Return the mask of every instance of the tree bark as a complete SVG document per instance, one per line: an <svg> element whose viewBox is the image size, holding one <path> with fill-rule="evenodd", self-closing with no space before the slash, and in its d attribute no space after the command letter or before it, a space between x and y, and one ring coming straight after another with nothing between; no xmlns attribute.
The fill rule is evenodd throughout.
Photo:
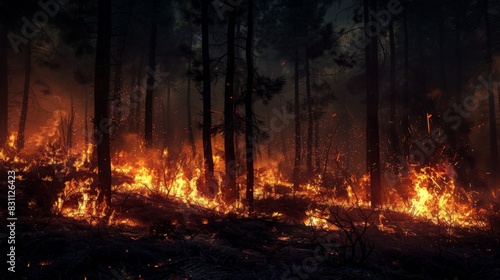
<svg viewBox="0 0 500 280"><path fill-rule="evenodd" d="M89 124L89 116L88 111L89 97L87 89L88 89L86 84L84 87L85 99L84 120L84 125L85 137L84 142L85 146L85 161L86 163L90 163L91 159L91 157L94 153L94 149L93 144L91 148L90 145Z"/></svg>
<svg viewBox="0 0 500 280"><path fill-rule="evenodd" d="M174 135L173 130L171 124L172 113L171 110L171 80L167 81L167 99L166 106L167 104L166 111L165 119L166 125L165 133L166 131L165 140L165 147L168 149L169 153L174 151L171 150L173 141L174 139Z"/></svg>
<svg viewBox="0 0 500 280"><path fill-rule="evenodd" d="M119 58L115 67L114 79L113 98L114 102L113 103L114 105L112 109L113 110L112 114L114 119L115 129L112 133L116 133L118 132L118 128L121 124L122 120L121 121L122 116L121 113L122 113L121 109L122 103L121 104L122 80L122 76L123 64L121 58Z"/></svg>
<svg viewBox="0 0 500 280"><path fill-rule="evenodd" d="M390 64L390 92L389 96L390 106L390 119L389 121L390 139L393 152L392 161L394 165L394 170L397 172L399 168L397 164L401 153L397 131L397 125L396 96L397 96L396 91L396 49L395 44L394 25L392 20L389 25L390 45L390 55L391 59Z"/></svg>
<svg viewBox="0 0 500 280"><path fill-rule="evenodd" d="M315 121L314 127L314 135L315 135L314 139L315 167L315 171L317 175L320 171L320 152L319 148L320 138L320 125L319 118L317 118L313 121Z"/></svg>
<svg viewBox="0 0 500 280"><path fill-rule="evenodd" d="M253 201L254 199L253 195L254 181L254 148L253 144L254 138L253 127L254 123L253 118L252 102L254 82L254 70L252 53L253 35L253 0L248 0L247 30L246 49L247 71L247 89L245 97L246 136L245 140L246 146L246 176L247 180L246 191L246 196L248 207L248 212L252 213L254 209Z"/></svg>
<svg viewBox="0 0 500 280"><path fill-rule="evenodd" d="M438 17L438 21L439 27L438 26L439 34L439 50L440 62L441 88L446 94L448 89L447 84L446 74L445 55L446 57L445 48L445 30L444 21L445 19L441 16ZM440 11L443 12L443 10L440 6Z"/></svg>
<svg viewBox="0 0 500 280"><path fill-rule="evenodd" d="M26 124L28 107L29 99L30 86L31 70L31 64L32 60L31 55L31 42L29 42L26 47L26 51L25 72L24 80L23 97L22 102L20 119L19 123L17 139L17 152L21 151L24 147L25 143L25 128Z"/></svg>
<svg viewBox="0 0 500 280"><path fill-rule="evenodd" d="M187 84L186 103L187 113L186 111L187 119L187 127L188 139L189 143L191 146L192 154L193 158L196 157L196 146L194 137L193 126L191 98L191 70L192 56L190 53L188 60L188 71ZM190 51L193 51L192 50L193 33L191 29L190 42Z"/></svg>
<svg viewBox="0 0 500 280"><path fill-rule="evenodd" d="M111 172L110 141L110 134L109 127L111 124L109 113L109 106L108 102L110 89L110 64L111 32L111 0L99 0L98 15L98 31L96 47L94 99L95 126L94 130L95 134L94 137L97 147L98 173L98 183L100 191L98 198L99 202L105 202L108 207L111 205L111 185L112 181Z"/></svg>
<svg viewBox="0 0 500 280"><path fill-rule="evenodd" d="M145 106L145 143L147 148L153 148L153 97L155 81L156 61L156 54L157 32L157 24L154 19L151 27L149 53L148 75L146 95Z"/></svg>
<svg viewBox="0 0 500 280"><path fill-rule="evenodd" d="M70 112L68 118L69 118L68 121L67 142L67 150L70 152L73 146L73 139L74 121L75 117L74 104L74 100L73 93L71 93L71 97Z"/></svg>
<svg viewBox="0 0 500 280"><path fill-rule="evenodd" d="M307 136L306 162L307 168L307 172L308 180L313 174L312 156L313 154L313 130L314 126L313 113L313 103L311 94L310 75L310 71L309 54L306 47L305 63L306 71L306 96L308 121Z"/></svg>
<svg viewBox="0 0 500 280"><path fill-rule="evenodd" d="M371 51L370 44L365 45L366 77L366 83L367 107L369 102L368 98L369 92L371 88L371 81L372 83L371 76ZM369 120L368 109L367 114L366 132L365 130L366 138L366 173L370 173L370 151L369 147L370 139L370 135ZM363 0L363 10L365 29L365 31L370 20L369 10L370 8L368 0Z"/></svg>
<svg viewBox="0 0 500 280"><path fill-rule="evenodd" d="M462 96L462 63L461 30L461 21L464 17L463 12L463 4L462 0L455 0L454 3L456 9L455 18L456 34L455 41L456 48L457 76L457 90L456 94L457 100L460 100Z"/></svg>
<svg viewBox="0 0 500 280"><path fill-rule="evenodd" d="M129 133L138 133L140 129L140 109L142 97L142 74L143 60L143 56L141 55L139 62L135 70L137 70L136 75L138 76L132 76L131 83L130 107L130 114L131 118L129 118Z"/></svg>
<svg viewBox="0 0 500 280"><path fill-rule="evenodd" d="M212 120L211 117L211 75L210 66L209 43L209 31L208 27L209 23L209 17L208 15L209 1L205 0L202 3L202 53L203 75L203 129L202 134L205 171L205 177L206 181L209 185L214 183L214 166L212 150L211 135Z"/></svg>
<svg viewBox="0 0 500 280"><path fill-rule="evenodd" d="M283 160L288 163L288 155L286 134L286 130L282 130L281 135L281 144L282 150Z"/></svg>
<svg viewBox="0 0 500 280"><path fill-rule="evenodd" d="M0 148L7 145L8 135L8 69L7 46L7 34L6 29L4 25L0 23Z"/></svg>
<svg viewBox="0 0 500 280"><path fill-rule="evenodd" d="M379 126L378 121L379 86L378 55L378 36L372 36L370 43L368 47L370 51L370 61L368 65L370 69L370 83L368 88L367 86L367 115L368 139L367 144L371 194L371 206L376 207L380 206L382 202L381 177L380 170ZM373 14L377 12L377 0L372 0L370 8L371 8ZM364 7L368 8L368 4ZM369 29L369 26L364 27Z"/></svg>
<svg viewBox="0 0 500 280"><path fill-rule="evenodd" d="M486 33L487 43L487 52L488 74L488 98L489 108L490 130L490 143L491 165L491 173L495 183L500 175L499 164L498 146L495 107L493 84L492 78L493 72L492 47L491 36L491 29L489 19L489 0L484 0L484 12Z"/></svg>
<svg viewBox="0 0 500 280"><path fill-rule="evenodd" d="M408 22L408 10L409 8L407 4L404 11L403 20L404 47L403 80L403 109L404 113L402 119L402 127L404 132L403 149L403 154L406 160L410 156L411 138L411 128L409 124L410 115L409 92L409 45ZM408 2L406 0L406 5Z"/></svg>
<svg viewBox="0 0 500 280"><path fill-rule="evenodd" d="M225 83L224 106L224 143L226 171L226 177L227 183L226 190L222 192L225 196L226 203L232 203L236 200L238 195L236 187L237 165L235 153L234 134L234 91L235 51L235 29L236 15L235 11L232 11L229 16L228 25L227 56L227 65Z"/></svg>
<svg viewBox="0 0 500 280"><path fill-rule="evenodd" d="M84 126L85 136L84 141L85 147L85 151L87 151L89 142L89 136L88 131L89 133L88 124L88 98L87 87L85 86L85 99L84 118Z"/></svg>
<svg viewBox="0 0 500 280"><path fill-rule="evenodd" d="M295 124L295 152L293 173L293 177L294 191L298 191L300 187L300 174L301 152L301 139L300 116L300 102L299 79L299 54L296 48L294 58L294 82L295 86L294 93L294 102Z"/></svg>

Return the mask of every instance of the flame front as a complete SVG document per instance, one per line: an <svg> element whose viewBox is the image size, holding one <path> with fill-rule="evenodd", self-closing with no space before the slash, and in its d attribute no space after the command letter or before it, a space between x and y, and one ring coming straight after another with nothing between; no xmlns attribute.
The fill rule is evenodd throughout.
<svg viewBox="0 0 500 280"><path fill-rule="evenodd" d="M244 213L242 200L245 196L245 175L239 176L237 181L240 189L240 200L231 205L224 203L222 197L223 187L220 187L224 178L222 172L215 173L219 186L215 188L207 188L203 183L202 159L188 156L189 151L181 151L175 155L167 150L147 151L142 147L133 151L114 151L112 167L114 193L132 194L147 198L154 196L168 197L188 205L194 205L224 213L234 212ZM445 222L455 226L486 226L485 210L477 206L477 193L465 190L455 184L453 167L449 164L439 164L433 167L426 167L419 170L412 170L407 178L401 178L400 182L384 189L385 203L381 210L386 210L402 212L414 217L428 220L437 223ZM27 155L12 155L12 151L0 150L0 159L5 162L12 161L24 165L24 173L45 164L54 168L54 177L44 174L40 179L45 182L60 181L64 186L53 206L53 211L64 216L91 221L104 215L101 205L97 205L98 191L95 187L97 170L89 163L92 152L92 145L81 147L80 152L68 154L60 150L55 151L50 149L51 145L47 145L45 150L39 151L43 156L34 161ZM288 181L279 168L278 162L269 159L263 161L257 166L254 193L256 199L279 199L290 196L307 199L311 202L305 214L304 224L324 228L331 227L326 220L329 216L328 208L334 205L342 205L348 207L370 207L368 191L369 175L360 178L344 176L341 183L334 186L329 184L320 174L299 190L294 192L292 183ZM114 220L110 219L110 223L133 225L137 223L129 219ZM223 160L216 154L214 161L217 170L223 170ZM273 212L272 217L281 217L283 213ZM13 133L9 139L16 139ZM80 176L70 176L76 173Z"/></svg>

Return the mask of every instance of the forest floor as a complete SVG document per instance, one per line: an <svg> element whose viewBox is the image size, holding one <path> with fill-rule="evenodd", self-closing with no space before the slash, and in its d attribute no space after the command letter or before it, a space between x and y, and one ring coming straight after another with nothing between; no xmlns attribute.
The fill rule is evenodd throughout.
<svg viewBox="0 0 500 280"><path fill-rule="evenodd" d="M337 223L338 228L329 230L304 225L304 214L311 202L303 199L289 197L256 201L256 208L261 214L251 217L224 215L203 208L190 206L160 197L150 198L130 197L120 207L121 211L113 225L107 225L98 219L92 221L56 216L48 212L29 210L29 206L19 191L16 230L16 271L14 276L5 269L0 274L0 279L220 279L458 279L500 279L500 230L496 228L455 228L415 219L406 214L387 211L377 212L368 209L338 208L332 223ZM8 238L2 233L2 244ZM2 230L6 228L2 219ZM7 216L3 209L2 218ZM281 215L273 215L278 210Z"/></svg>

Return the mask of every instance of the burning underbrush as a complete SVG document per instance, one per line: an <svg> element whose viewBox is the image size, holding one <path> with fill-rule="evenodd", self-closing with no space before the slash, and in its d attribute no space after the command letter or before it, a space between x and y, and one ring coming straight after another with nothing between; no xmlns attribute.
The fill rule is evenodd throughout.
<svg viewBox="0 0 500 280"><path fill-rule="evenodd" d="M404 274L418 269L422 262L434 259L420 274L424 278L430 275L452 278L462 272L473 277L477 266L483 267L486 276L498 273L491 250L500 229L499 191L472 191L456 185L452 166L445 164L415 170L407 177L391 183L385 190L385 205L378 209L371 209L367 193L368 177L359 178L349 175L337 160L335 170L329 170L305 184L296 192L277 162L267 161L256 168L255 212L248 215L241 199L228 206L222 199L223 186L207 188L204 184L201 158L189 156L189 151L146 151L140 146L135 150L114 151L112 164L113 178L112 212L108 213L97 202L98 195L96 170L93 166L90 147L64 152L55 145L46 145L35 152L17 154L12 150L0 151L1 169L16 170L18 217L29 239L22 239L20 264L26 275L55 275L85 277L89 279L112 277L119 279L165 279L156 275L170 275L170 279L228 279L237 275L243 279L291 279L299 274L291 264L297 264L303 275L325 275L349 276L358 279L385 279L378 269L384 267L386 275L402 280ZM487 263L474 263L469 247L459 242L473 243L481 258L491 260ZM216 170L223 170L223 159L214 156ZM465 258L475 265L462 271L461 262ZM224 182L224 174L218 171L215 175L218 182ZM244 174L238 178L239 185L244 186ZM320 251L328 258L314 258ZM245 196L242 186L240 198ZM360 269L359 264L369 265ZM483 200L489 194L493 197Z"/></svg>
<svg viewBox="0 0 500 280"><path fill-rule="evenodd" d="M136 149L115 151L112 160L113 194L112 198L113 212L107 215L109 225L135 222L121 218L124 205L130 200L150 201L155 198L166 198L189 206L206 209L223 214L231 213L245 217L245 206L241 199L232 204L223 203L223 196L225 176L223 172L216 172L215 177L219 183L218 187L206 187L200 157L192 157L188 151L171 151L165 150L147 151L139 144ZM16 170L20 184L25 186L20 191L29 198L28 209L38 212L43 208L56 216L70 217L91 222L106 215L97 203L98 195L96 169L93 164L91 145L67 152L50 143L34 151L18 154L11 150L0 150L0 158L3 169ZM388 182L384 190L385 204L380 210L403 213L410 217L439 224L443 223L457 227L493 228L497 226L490 213L498 212L498 190L492 189L475 190L471 187L467 190L455 183L453 167L445 162L434 166L411 170L409 176ZM368 175L361 178L349 175L337 159L336 170L328 170L301 185L301 190L293 191L293 185L279 169L279 163L270 160L257 167L254 193L257 205L257 213L326 229L335 227L328 222L332 214L329 208L340 205L346 208L370 208ZM220 156L214 156L215 170L224 170L223 161ZM244 197L244 171L237 179L240 187L240 198Z"/></svg>

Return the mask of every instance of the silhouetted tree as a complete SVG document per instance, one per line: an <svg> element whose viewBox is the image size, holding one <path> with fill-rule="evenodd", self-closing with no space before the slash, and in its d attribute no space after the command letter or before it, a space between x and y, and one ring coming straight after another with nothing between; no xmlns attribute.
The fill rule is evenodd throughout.
<svg viewBox="0 0 500 280"><path fill-rule="evenodd" d="M0 147L2 147L7 143L8 135L8 67L7 52L8 48L7 43L7 29L5 24L0 19Z"/></svg>
<svg viewBox="0 0 500 280"><path fill-rule="evenodd" d="M145 143L147 148L152 148L153 144L153 96L155 80L156 62L156 55L157 33L157 27L156 16L154 15L151 24L150 34L149 49L149 54L148 75L146 95L145 106ZM152 12L155 14L156 12L156 2L155 0L154 5Z"/></svg>
<svg viewBox="0 0 500 280"><path fill-rule="evenodd" d="M500 176L498 147L496 122L495 105L493 87L493 83L490 79L488 82L488 96L490 128L490 143L491 165L491 172L496 180ZM492 38L489 15L489 0L484 0L483 7L483 14L485 23L486 39L487 58L488 70L488 76L492 75L493 71L492 42Z"/></svg>
<svg viewBox="0 0 500 280"><path fill-rule="evenodd" d="M17 151L21 151L24 147L25 143L25 131L27 116L29 99L30 87L32 61L31 46L31 42L26 45L25 51L25 58L24 81L23 94L20 119L18 128L18 132L16 144Z"/></svg>
<svg viewBox="0 0 500 280"><path fill-rule="evenodd" d="M234 102L235 94L234 96L235 70L235 35L236 15L236 11L234 10L229 13L229 17L227 31L227 63L225 83L224 104L224 146L226 170L226 181L227 179L226 190L222 191L225 196L226 202L232 203L238 196L236 187L237 165L235 153L234 134L235 130L234 115Z"/></svg>
<svg viewBox="0 0 500 280"><path fill-rule="evenodd" d="M108 207L111 205L111 185L112 181L111 172L110 139L110 129L111 121L109 113L110 74L111 24L111 0L99 0L98 9L98 22L95 65L94 94L94 120L95 124L94 131L94 136L97 147L98 173L98 182L100 191L98 200L101 202L105 202Z"/></svg>
<svg viewBox="0 0 500 280"><path fill-rule="evenodd" d="M397 114L396 110L397 98L397 94L396 87L397 89L396 78L396 63L397 59L396 54L396 47L394 29L394 23L392 20L389 25L390 47L390 85L389 98L390 106L389 121L390 141L392 149L393 154L392 159L392 164L394 164L394 170L398 172L399 166L398 168L399 159L401 152L399 144L399 140L397 130Z"/></svg>
<svg viewBox="0 0 500 280"><path fill-rule="evenodd" d="M245 99L245 116L246 122L245 126L246 130L245 140L246 152L246 177L247 181L246 188L246 196L248 208L248 212L252 214L254 206L253 204L254 196L253 198L254 188L254 145L253 147L254 137L253 126L254 126L252 102L254 87L254 77L253 54L252 52L253 48L253 38L254 26L253 11L254 9L253 4L253 0L248 0L247 23L246 51L247 73L247 81Z"/></svg>
<svg viewBox="0 0 500 280"><path fill-rule="evenodd" d="M211 72L210 65L209 42L209 17L208 10L210 1L206 0L202 0L202 53L203 75L203 130L202 134L203 142L203 147L206 183L213 183L214 179L214 166L211 139L211 129L212 125L211 114L212 109L211 100Z"/></svg>
<svg viewBox="0 0 500 280"><path fill-rule="evenodd" d="M378 48L378 36L372 35L369 43L366 48L367 56L367 62L366 66L367 70L367 87L366 91L367 99L367 165L370 176L371 202L372 207L377 207L381 205L382 201L381 178L380 159L378 111L379 97L379 81ZM364 0L365 18L365 30L369 30L371 34L374 33L369 24L371 16L370 15L377 12L377 1L375 0L370 1Z"/></svg>

